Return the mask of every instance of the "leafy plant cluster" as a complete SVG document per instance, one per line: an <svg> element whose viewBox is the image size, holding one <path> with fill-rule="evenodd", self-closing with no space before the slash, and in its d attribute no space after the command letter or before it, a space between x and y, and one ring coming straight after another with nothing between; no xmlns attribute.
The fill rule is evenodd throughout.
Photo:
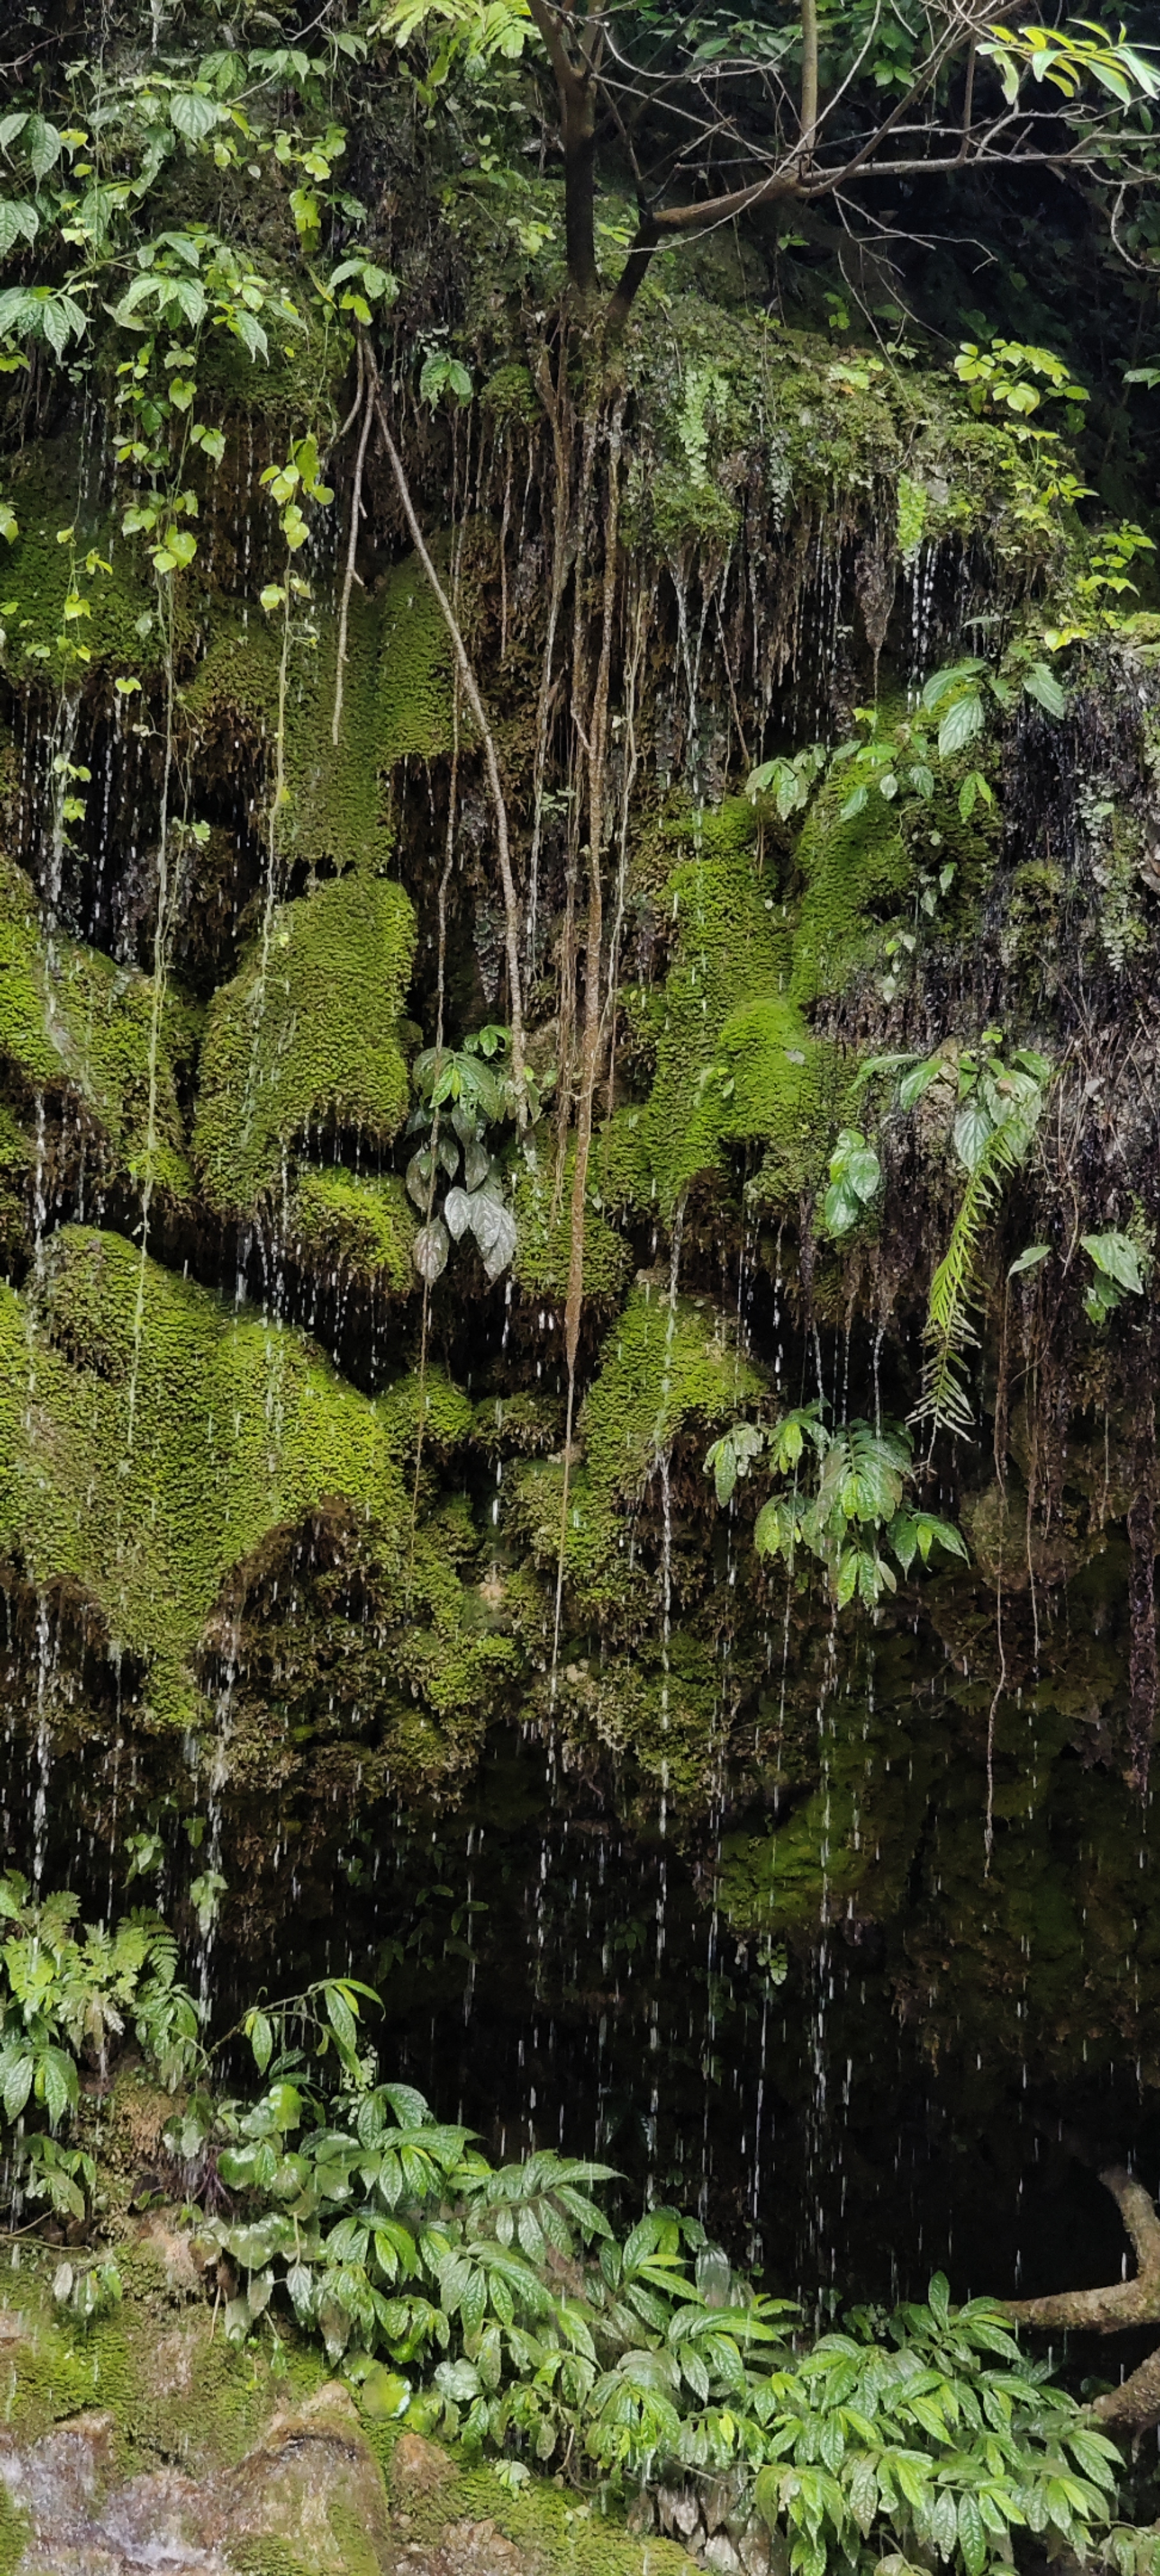
<svg viewBox="0 0 1160 2576"><path fill-rule="evenodd" d="M978 1267L982 1236L994 1215L1005 1183L1027 1158L1041 1118L1052 1069L1048 1060L1030 1048L1017 1048L1004 1057L1002 1031L991 1028L974 1047L943 1049L929 1057L902 1055L871 1058L861 1070L860 1085L884 1074L894 1078L894 1106L911 1113L936 1083L954 1089L950 1146L965 1181L946 1249L932 1279L925 1332L926 1353L921 1397L914 1420L964 1436L973 1428L973 1413L964 1381L964 1363L978 1339L972 1313L980 1292Z"/></svg>
<svg viewBox="0 0 1160 2576"><path fill-rule="evenodd" d="M781 1483L758 1512L753 1538L760 1554L784 1560L792 1574L802 1551L824 1566L836 1608L843 1609L856 1597L872 1606L898 1586L890 1555L907 1576L918 1559L926 1567L936 1546L965 1559L967 1550L955 1524L918 1508L906 1493L914 1478L913 1441L907 1427L893 1420L874 1425L859 1417L830 1428L821 1399L785 1414L773 1425L740 1421L711 1445L704 1464L714 1477L718 1501L725 1505L759 1458Z"/></svg>
<svg viewBox="0 0 1160 2576"><path fill-rule="evenodd" d="M406 1188L425 1219L415 1239L413 1259L423 1281L433 1285L447 1265L451 1244L470 1232L476 1240L490 1284L510 1265L519 1243L516 1219L508 1197L502 1163L489 1140L489 1131L517 1119L521 1105L511 1068L511 1033L506 1027L490 1024L465 1037L462 1048L431 1047L416 1057L411 1074L418 1098L406 1132L424 1136L406 1166ZM524 1074L524 1103L531 1122L539 1118L547 1086ZM437 1210L434 1193L443 1184L445 1193Z"/></svg>
<svg viewBox="0 0 1160 2576"><path fill-rule="evenodd" d="M595 2196L614 2177L606 2166L545 2151L496 2169L461 2124L441 2124L412 2086L382 2081L362 2020L374 1992L349 1978L327 1978L299 1995L253 2006L213 2051L205 2048L171 1934L154 1914L78 1933L73 1896L32 1901L22 1879L0 1881L5 1920L2 2109L15 2130L11 2153L57 2210L78 2215L97 2187L95 2160L56 2140L75 2120L81 2059L106 2071L110 2046L131 2028L149 2071L180 2093L165 2141L186 2195L184 2217L235 2273L223 2325L233 2343L264 2337L281 2367L289 2328L319 2336L371 2415L458 2440L468 2454L488 2454L511 2486L552 2463L573 2485L621 2498L660 2478L671 2486L727 2477L739 2510L783 2535L794 2576L932 2561L972 2576L1009 2568L1022 2533L1084 2558L1109 2555L1126 2576L1156 2576L1145 2535L1110 2526L1120 2455L1076 2402L1021 2356L998 2308L979 2298L956 2310L938 2276L924 2305L850 2312L838 2331L809 2336L795 2304L762 2292L693 2219L659 2207L619 2235ZM116 2304L122 2289L112 2253L63 2259L53 2284L58 2304L83 2325ZM246 2044L262 2086L258 2095L215 2088L213 2062ZM44 2123L40 2169L19 2124L30 2106Z"/></svg>
<svg viewBox="0 0 1160 2576"><path fill-rule="evenodd" d="M161 2081L172 2088L190 2074L199 2057L199 2015L192 1998L178 1977L178 1943L157 1914L136 1910L111 1931L98 1925L77 1929L78 1899L64 1892L36 1902L21 1875L0 1876L0 1920L6 1928L0 1951L0 2098L6 2121L16 2129L7 2157L10 2187L25 2201L46 2201L57 2215L81 2219L96 2187L96 2167L89 2152L57 2134L72 2125L79 2106L81 2065L105 2075L111 2050L129 2028Z"/></svg>

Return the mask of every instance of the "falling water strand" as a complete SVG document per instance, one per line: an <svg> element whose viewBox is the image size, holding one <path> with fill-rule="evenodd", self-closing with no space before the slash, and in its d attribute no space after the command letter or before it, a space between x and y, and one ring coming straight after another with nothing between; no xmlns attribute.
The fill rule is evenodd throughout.
<svg viewBox="0 0 1160 2576"><path fill-rule="evenodd" d="M140 1222L140 1248L134 1304L132 1356L128 1386L126 1440L127 1454L133 1450L144 1319L150 1216L155 1173L157 1133L158 1060L167 983L169 942L179 894L179 869L174 866L171 892L171 794L173 775L175 674L174 663L173 591L157 581L160 620L164 637L166 689L164 748L160 806L154 956L148 1044L148 1080L146 1136Z"/></svg>

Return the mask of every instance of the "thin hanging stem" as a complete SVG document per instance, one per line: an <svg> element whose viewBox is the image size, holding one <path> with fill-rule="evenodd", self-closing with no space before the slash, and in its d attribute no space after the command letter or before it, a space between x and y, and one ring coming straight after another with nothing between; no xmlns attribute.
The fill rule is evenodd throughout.
<svg viewBox="0 0 1160 2576"><path fill-rule="evenodd" d="M157 898L148 1057L148 1087L145 1156L141 1210L141 1238L133 1317L133 1353L128 1392L127 1447L133 1449L140 1358L143 1335L146 1272L157 1137L157 1070L167 967L170 903L169 868L171 790L174 764L174 707L175 697L173 587L164 587L158 579L159 605L165 642L166 688L164 751L160 807Z"/></svg>
<svg viewBox="0 0 1160 2576"><path fill-rule="evenodd" d="M365 354L375 412L414 547L442 615L450 637L464 693L481 740L494 814L505 911L506 948L512 1033L512 1079L521 1125L526 1119L523 1016L519 952L519 909L511 863L507 812L494 739L458 620L440 581L421 528L399 451L392 435L375 360L368 343Z"/></svg>
<svg viewBox="0 0 1160 2576"><path fill-rule="evenodd" d="M619 471L624 403L622 398L614 411L609 443L609 491L605 538L601 647L585 749L589 791L589 900L585 971L585 1006L581 1056L581 1076L571 1208L569 1272L565 1313L565 1347L568 1375L563 1479L554 1620L553 1670L558 1659L575 1402L576 1363L583 1303L585 1202L602 1019L601 978L603 911L601 879L607 751L609 687L618 566Z"/></svg>
<svg viewBox="0 0 1160 2576"><path fill-rule="evenodd" d="M369 384L366 389L363 420L356 459L351 504L347 554L341 598L336 663L332 732L332 745L338 746L344 693L344 668L346 659L350 598L356 574L355 563L362 506L361 494L365 457L374 414L372 392ZM363 375L360 343L360 384Z"/></svg>

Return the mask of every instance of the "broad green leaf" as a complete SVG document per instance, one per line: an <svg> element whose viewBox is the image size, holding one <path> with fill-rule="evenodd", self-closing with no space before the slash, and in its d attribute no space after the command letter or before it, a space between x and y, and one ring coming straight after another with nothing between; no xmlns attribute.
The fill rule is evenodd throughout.
<svg viewBox="0 0 1160 2576"><path fill-rule="evenodd" d="M986 2536L977 2501L972 2494L965 2492L959 2496L957 2515L959 2541L969 2576L981 2576L987 2557Z"/></svg>
<svg viewBox="0 0 1160 2576"><path fill-rule="evenodd" d="M1068 702L1065 691L1047 664L1038 661L1024 677L1024 689L1049 715L1058 720L1066 714Z"/></svg>
<svg viewBox="0 0 1160 2576"><path fill-rule="evenodd" d="M977 1169L993 1133L995 1123L982 1097L975 1091L964 1103L956 1115L953 1131L955 1149L966 1171L971 1174Z"/></svg>
<svg viewBox="0 0 1160 2576"><path fill-rule="evenodd" d="M938 748L941 758L948 758L964 748L983 728L984 712L981 696L975 690L969 690L953 702L940 721L938 736Z"/></svg>
<svg viewBox="0 0 1160 2576"><path fill-rule="evenodd" d="M63 138L58 129L41 115L34 113L27 118L22 137L22 146L37 180L42 180L54 166L63 151Z"/></svg>
<svg viewBox="0 0 1160 2576"><path fill-rule="evenodd" d="M39 226L39 219L35 207L24 201L0 198L0 259L5 258L20 239L34 240Z"/></svg>
<svg viewBox="0 0 1160 2576"><path fill-rule="evenodd" d="M935 1055L912 1067L900 1080L898 1088L898 1103L902 1110L909 1111L916 1105L939 1074L946 1070L945 1060Z"/></svg>
<svg viewBox="0 0 1160 2576"><path fill-rule="evenodd" d="M1043 1244L1036 1244L1027 1247L1009 1266L1007 1278L1013 1278L1037 1268L1046 1259L1050 1257L1052 1246Z"/></svg>
<svg viewBox="0 0 1160 2576"><path fill-rule="evenodd" d="M1080 1240L1099 1271L1122 1288L1132 1293L1142 1294L1144 1284L1137 1247L1130 1237L1121 1232L1112 1230L1099 1235L1084 1235Z"/></svg>
<svg viewBox="0 0 1160 2576"><path fill-rule="evenodd" d="M170 119L175 130L187 141L198 144L221 123L225 112L219 104L200 90L190 89L172 93L169 104Z"/></svg>

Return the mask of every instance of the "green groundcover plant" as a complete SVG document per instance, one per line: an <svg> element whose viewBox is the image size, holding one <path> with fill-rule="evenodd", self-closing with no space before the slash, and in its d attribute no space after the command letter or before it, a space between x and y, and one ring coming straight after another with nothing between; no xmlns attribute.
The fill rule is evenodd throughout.
<svg viewBox="0 0 1160 2576"><path fill-rule="evenodd" d="M177 1944L159 1916L139 1911L110 1930L78 1926L75 1897L31 1898L25 1881L1 1879L0 2070L10 2199L88 2218L89 2247L59 2268L56 2296L84 2324L121 2293L94 2153L75 2142L85 2064L107 2082L114 2044L135 2041L148 2075L175 2095L166 2141L173 2201L233 2277L223 2327L234 2344L263 2339L278 2360L289 2331L319 2338L375 2418L392 2418L490 2457L510 2484L543 2467L615 2499L653 2482L732 2478L739 2508L783 2534L794 2576L821 2576L825 2566L1004 2570L1031 2549L1114 2565L1126 2576L1156 2566L1155 2537L1114 2520L1123 2460L1083 2406L1020 2350L998 2305L980 2297L956 2308L941 2274L921 2304L851 2310L830 2332L809 2332L797 2304L765 2293L690 2216L653 2207L620 2235L595 2196L615 2179L608 2166L547 2151L495 2168L463 2125L440 2122L411 2085L382 2081L365 2020L379 1999L351 1978L329 1978L292 1997L257 2004L212 2047L178 1968ZM236 2069L251 2062L260 2090L239 2084Z"/></svg>

